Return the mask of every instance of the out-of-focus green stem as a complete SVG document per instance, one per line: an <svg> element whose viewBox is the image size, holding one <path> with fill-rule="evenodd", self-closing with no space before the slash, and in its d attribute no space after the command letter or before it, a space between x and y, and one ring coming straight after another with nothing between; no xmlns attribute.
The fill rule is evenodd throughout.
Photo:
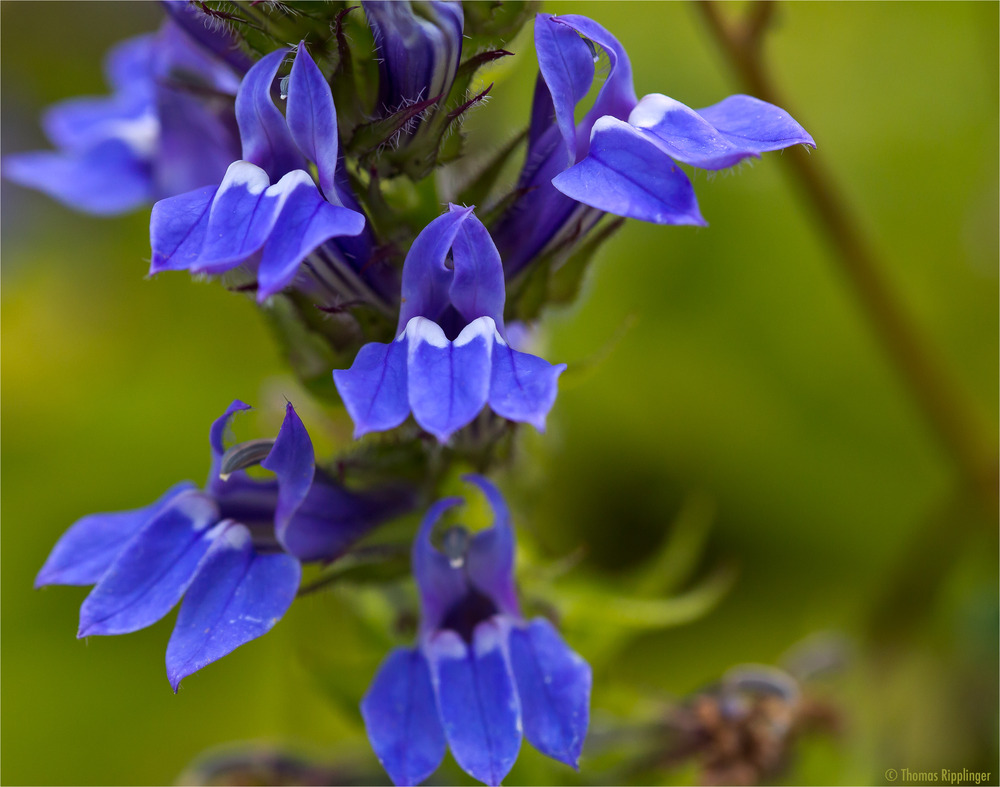
<svg viewBox="0 0 1000 787"><path fill-rule="evenodd" d="M980 414L894 296L882 273L882 267L831 175L818 156L811 156L799 147L785 152L782 158L811 205L817 221L837 252L835 259L892 363L908 386L937 437L991 515L998 510L997 474L999 462L991 437L993 429L981 420ZM780 94L765 66L761 43L776 4L768 0L751 4L745 17L733 23L727 20L714 0L694 3L732 66L753 96L788 110L788 103Z"/></svg>

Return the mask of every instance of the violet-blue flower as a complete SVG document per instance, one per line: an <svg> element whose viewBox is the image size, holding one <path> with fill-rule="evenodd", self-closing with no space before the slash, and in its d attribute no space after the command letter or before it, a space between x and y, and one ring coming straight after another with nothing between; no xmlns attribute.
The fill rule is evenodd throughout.
<svg viewBox="0 0 1000 787"><path fill-rule="evenodd" d="M404 261L400 312L396 340L388 344L370 343L362 347L350 369L333 371L336 386L355 425L355 436L395 428L412 412L417 423L444 443L454 432L472 421L487 404L495 413L510 420L530 423L541 431L557 394L557 379L566 364L553 365L535 356L514 350L506 338L503 317L505 289L502 261L488 232L471 209L450 205L448 212L431 222L415 239Z"/></svg>
<svg viewBox="0 0 1000 787"><path fill-rule="evenodd" d="M783 109L746 95L733 95L707 108L694 110L663 94L650 94L636 101L628 57L620 43L596 22L580 15L553 16L541 14L536 19L536 44L541 75L549 90L556 118L571 167L553 179L553 185L565 195L603 211L662 224L704 224L688 179L675 161L710 171L727 168L747 158L799 144L816 147L812 137ZM582 86L590 87L579 70L571 74L574 65L592 53L590 41L607 51L612 67L590 112L578 127L572 121Z"/></svg>
<svg viewBox="0 0 1000 787"><path fill-rule="evenodd" d="M106 79L114 91L110 96L73 98L50 107L43 117L43 130L58 150L11 154L3 158L3 176L22 185L41 190L74 209L100 215L122 214L156 199L172 196L220 179L239 146L232 99L239 85L239 73L179 27L173 20L168 20L157 33L128 39L115 46L105 58Z"/></svg>
<svg viewBox="0 0 1000 787"><path fill-rule="evenodd" d="M692 184L677 162L712 171L729 167L747 158L798 144L815 146L812 137L782 109L749 96L733 95L714 105L697 111L659 93L636 99L629 58L623 46L605 28L583 15L536 15L535 44L539 67L530 126L526 161L517 185L521 194L497 225L496 234L509 276L515 274L540 253L566 239L585 234L605 212L662 224L704 225ZM586 97L595 79L595 46L604 50L610 68L592 106L578 123L575 118L578 103Z"/></svg>
<svg viewBox="0 0 1000 787"><path fill-rule="evenodd" d="M288 79L286 112L283 116L271 97L277 71L288 52L283 49L267 54L250 69L240 85L236 99L236 115L243 147L241 159L230 164L221 183L157 202L152 211L150 230L152 257L150 272L185 269L198 273L218 274L247 263L257 269L257 298L261 302L293 282L305 257L331 238L359 235L365 229L365 217L352 207L353 199L338 183L338 134L336 113L330 88L304 46L300 44ZM309 172L310 163L315 166L319 187Z"/></svg>
<svg viewBox="0 0 1000 787"><path fill-rule="evenodd" d="M334 559L381 521L405 508L410 501L396 490L382 496L349 492L315 469L313 447L307 432L290 403L278 435L260 465L275 473L276 479L253 479L243 470L219 476L224 453L223 436L232 415L250 407L235 400L209 431L212 459L208 482L202 490L189 481L173 486L157 502L138 510L92 515L79 520L60 538L37 577L35 585L95 585L81 607L78 637L131 633L162 619L184 597L166 654L168 678L175 691L183 678L269 631L286 612L297 592L301 574L300 561Z"/></svg>
<svg viewBox="0 0 1000 787"><path fill-rule="evenodd" d="M444 554L431 544L432 529L445 511L463 502L461 498L447 498L430 507L413 545L413 570L420 593L422 615L417 647L394 649L382 664L360 707L373 749L395 784L419 784L441 764L447 745L461 768L476 779L497 786L516 762L523 733L541 753L576 767L588 726L591 673L589 665L567 645L549 621L541 617L527 622L520 613L513 577L515 539L507 507L498 489L482 476L465 476L485 494L495 516L492 527L470 536L460 527L446 533Z"/></svg>

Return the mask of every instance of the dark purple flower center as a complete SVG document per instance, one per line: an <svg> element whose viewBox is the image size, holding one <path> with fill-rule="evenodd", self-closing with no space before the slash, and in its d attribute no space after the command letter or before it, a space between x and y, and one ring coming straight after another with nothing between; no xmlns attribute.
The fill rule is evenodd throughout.
<svg viewBox="0 0 1000 787"><path fill-rule="evenodd" d="M498 610L495 604L485 595L470 587L468 593L461 599L449 608L442 621L440 628L452 630L459 634L466 642L471 644L474 630L477 625L496 614Z"/></svg>

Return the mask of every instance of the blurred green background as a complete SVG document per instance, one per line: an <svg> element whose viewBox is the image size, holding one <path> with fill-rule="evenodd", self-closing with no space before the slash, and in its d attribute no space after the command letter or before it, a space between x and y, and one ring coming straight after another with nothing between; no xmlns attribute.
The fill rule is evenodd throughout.
<svg viewBox="0 0 1000 787"><path fill-rule="evenodd" d="M545 437L525 434L521 464L503 478L519 523L541 553L558 557L584 545L586 557L565 579L623 588L668 531L686 499L696 493L715 510L702 573L721 561L738 566L737 584L716 609L697 622L635 637L596 681L596 720L641 718L649 701L685 696L740 662L774 663L788 648L817 631L841 632L855 653L832 693L845 724L837 740L806 741L785 779L793 783L884 783L885 768L989 770L997 784L997 523L965 500L958 472L877 343L806 203L776 153L750 166L694 182L709 229L665 228L631 222L603 248L580 304L545 319L551 361L601 361L563 386ZM127 637L74 639L82 588L31 589L33 578L57 537L82 514L144 505L180 477L200 480L207 469L207 425L236 396L259 407L244 435L266 434L277 424L285 394L301 407L311 431L321 423L289 376L251 301L180 274L146 279L147 215L101 220L76 215L37 194L4 183L2 222L2 782L10 784L135 784L171 782L200 751L232 741L298 742L325 756L340 753L373 767L353 706L380 660L341 593L317 594L297 603L274 632L188 679L176 697L165 679L163 657L172 619ZM995 446L997 423L998 5L955 3L790 3L780 5L765 47L777 81L878 251L894 293L966 392L987 443ZM67 96L104 92L100 56L115 40L157 27L161 11L152 3L0 4L4 153L45 147L36 119L44 106ZM694 8L686 3L554 3L550 10L583 12L610 28L631 54L639 94L662 91L696 108L741 91ZM529 35L517 40L517 62L471 128L525 113L535 72ZM508 783L571 782L581 777L526 753ZM899 601L882 603L901 572L915 582ZM316 679L316 661L338 664L339 677ZM689 780L685 771L642 778ZM941 540L919 551L927 529ZM595 636L578 634L581 652Z"/></svg>

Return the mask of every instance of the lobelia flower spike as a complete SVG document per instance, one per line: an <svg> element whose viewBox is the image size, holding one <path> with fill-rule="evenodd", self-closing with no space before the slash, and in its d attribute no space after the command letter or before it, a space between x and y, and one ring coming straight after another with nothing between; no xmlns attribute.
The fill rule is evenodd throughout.
<svg viewBox="0 0 1000 787"><path fill-rule="evenodd" d="M537 14L535 25L535 43L539 66L525 164L517 185L521 194L498 224L496 234L509 276L515 274L542 251L567 238L585 234L605 212L668 225L705 225L690 181L677 162L712 170L733 166L744 159L797 144L815 145L811 136L782 109L749 96L734 95L713 106L697 111L658 93L636 99L629 57L620 43L603 27L584 16ZM578 124L574 117L577 104L587 95L595 77L595 45L608 56L609 70L592 106Z"/></svg>
<svg viewBox="0 0 1000 787"><path fill-rule="evenodd" d="M233 102L239 82L239 73L170 19L156 33L125 40L111 50L105 60L106 79L114 91L110 96L73 98L48 108L42 120L45 133L58 150L7 155L3 161L3 175L10 180L42 191L73 209L101 216L127 212L154 200L175 195L220 179L239 148ZM209 35L220 47L232 44L218 32Z"/></svg>
<svg viewBox="0 0 1000 787"><path fill-rule="evenodd" d="M151 214L150 234L152 250L151 275L166 270L188 269L193 273L218 274L247 263L257 269L257 301L263 301L293 283L305 258L329 239L360 235L365 228L365 216L350 207L354 200L338 186L338 137L336 113L330 88L302 42L297 49L288 81L286 115L282 114L271 97L273 82L288 50L278 50L263 57L246 74L236 96L236 115L243 147L243 159L230 164L220 184L202 188L156 203ZM362 251L355 252L357 268L368 258ZM310 163L315 165L319 186L308 171Z"/></svg>
<svg viewBox="0 0 1000 787"><path fill-rule="evenodd" d="M411 504L407 496L394 489L384 496L352 494L316 472L310 438L290 403L280 431L261 464L277 476L270 480L252 479L241 469L222 477L223 435L233 414L250 408L237 399L213 425L210 434L212 464L204 490L187 481L173 487L152 505L133 511L91 515L76 522L57 543L37 577L35 585L95 585L81 607L78 637L129 633L147 627L162 618L184 597L166 653L167 675L175 692L182 679L270 630L285 613L298 592L302 561L334 559L375 525Z"/></svg>
<svg viewBox="0 0 1000 787"><path fill-rule="evenodd" d="M463 771L492 786L500 783L517 760L522 734L542 753L576 768L587 729L592 674L589 665L567 646L550 622L543 618L525 621L520 612L513 581L514 535L506 505L495 485L478 475L464 477L485 494L494 514L493 527L470 536L460 527L445 534L445 554L431 546L431 532L444 511L463 502L460 498L443 499L429 509L413 545L413 570L420 593L422 617L417 647L394 649L384 661L360 705L373 750L395 784L418 784L432 774L442 761L447 745Z"/></svg>
<svg viewBox="0 0 1000 787"><path fill-rule="evenodd" d="M507 341L503 318L505 290L502 262L488 231L469 208L450 205L448 212L431 222L416 238L404 261L400 312L396 340L390 344L370 343L362 347L349 370L334 370L335 384L355 425L355 437L400 426L412 410L416 423L442 441L473 420L487 403L494 412L508 420L531 423L541 432L556 396L558 377L567 365L552 365L540 358L514 350Z"/></svg>

